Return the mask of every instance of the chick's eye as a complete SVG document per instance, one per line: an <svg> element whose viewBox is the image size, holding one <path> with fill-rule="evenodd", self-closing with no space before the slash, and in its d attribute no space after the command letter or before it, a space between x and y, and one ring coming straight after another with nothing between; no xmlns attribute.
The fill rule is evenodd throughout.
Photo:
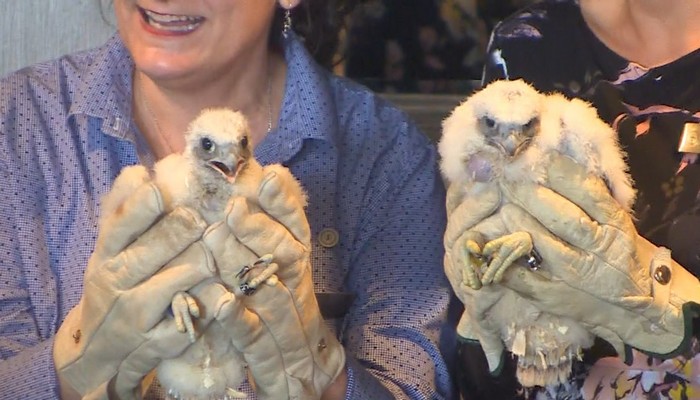
<svg viewBox="0 0 700 400"><path fill-rule="evenodd" d="M537 118L533 118L524 125L525 130L526 129L530 129L534 127L537 124L538 120Z"/></svg>
<svg viewBox="0 0 700 400"><path fill-rule="evenodd" d="M495 122L492 118L486 117L485 116L484 121L485 125L489 128L493 128L495 126Z"/></svg>
<svg viewBox="0 0 700 400"><path fill-rule="evenodd" d="M215 149L215 145L213 141L209 138L207 137L203 137L200 142L202 149L206 151L212 153Z"/></svg>
<svg viewBox="0 0 700 400"><path fill-rule="evenodd" d="M240 146L245 149L246 148L247 148L249 141L247 136L245 136L241 139L240 143Z"/></svg>

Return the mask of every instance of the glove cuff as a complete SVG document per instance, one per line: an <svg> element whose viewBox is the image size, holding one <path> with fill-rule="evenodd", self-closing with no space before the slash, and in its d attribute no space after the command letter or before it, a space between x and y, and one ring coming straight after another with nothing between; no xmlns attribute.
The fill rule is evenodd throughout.
<svg viewBox="0 0 700 400"><path fill-rule="evenodd" d="M693 333L693 318L700 316L700 281L683 267L672 259L670 250L662 247L657 247L644 238L639 237L637 253L641 265L649 265L649 274L652 284L651 288L652 303L643 314L649 319L649 325L642 328L657 337L650 337L649 348L637 348L650 356L660 358L671 358L681 354L686 351Z"/></svg>
<svg viewBox="0 0 700 400"><path fill-rule="evenodd" d="M311 332L310 343L313 355L316 373L314 371L313 382L317 394L321 395L326 388L333 383L343 370L345 368L346 360L345 350L338 340L328 328L323 320L319 318L319 328Z"/></svg>
<svg viewBox="0 0 700 400"><path fill-rule="evenodd" d="M117 372L101 366L98 371L85 371L86 363L84 359L85 348L90 339L83 334L79 321L81 321L82 303L80 303L69 312L54 338L53 358L56 370L63 380L84 398L96 399L100 398L108 398L106 390L108 382ZM91 369L95 367L95 364L87 363ZM104 392L104 397L100 393Z"/></svg>

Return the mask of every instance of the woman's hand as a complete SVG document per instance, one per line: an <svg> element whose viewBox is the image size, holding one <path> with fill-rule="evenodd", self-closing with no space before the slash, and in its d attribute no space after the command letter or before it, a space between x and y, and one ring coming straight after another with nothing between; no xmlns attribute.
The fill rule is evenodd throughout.
<svg viewBox="0 0 700 400"><path fill-rule="evenodd" d="M534 272L526 268L511 268L505 272L502 284L514 290L544 311L578 320L592 332L611 343L621 355L625 344L651 354L670 357L680 351L689 337L692 310L700 308L700 284L696 278L672 260L669 250L657 247L638 235L631 216L612 198L606 185L601 179L587 174L585 169L567 157L553 153L544 185L505 182L502 186L504 196L510 204L501 208L502 219L509 230L523 230L530 233L536 250L541 254L543 261L542 269Z"/></svg>
<svg viewBox="0 0 700 400"><path fill-rule="evenodd" d="M63 393L76 392L83 398L107 398L107 392L122 399L139 397L137 392L144 376L157 366L161 359L178 355L190 344L188 336L178 332L174 320L166 315L175 294L189 289L214 274L214 266L207 249L199 240L207 225L194 211L179 208L164 216L162 200L159 191L149 180L147 172L139 167L131 167L118 177L111 192L103 200L104 206L95 250L89 260L84 279L84 291L80 301L69 313L58 330L54 342L54 360Z"/></svg>
<svg viewBox="0 0 700 400"><path fill-rule="evenodd" d="M215 305L217 322L223 325L235 347L244 355L258 395L262 398L319 398L343 374L345 366L345 353L342 346L324 323L313 289L310 255L310 230L304 210L306 200L294 177L283 167L265 166L265 175L259 190L259 209L249 207L246 199L236 198L231 202L226 221L215 226L205 234L204 241L211 249L224 282L230 281L228 277L243 276L248 282L255 281L256 274L264 271L253 265L261 257L276 264L276 274L254 287L255 291L247 295L234 287L233 292L216 283L222 295Z"/></svg>

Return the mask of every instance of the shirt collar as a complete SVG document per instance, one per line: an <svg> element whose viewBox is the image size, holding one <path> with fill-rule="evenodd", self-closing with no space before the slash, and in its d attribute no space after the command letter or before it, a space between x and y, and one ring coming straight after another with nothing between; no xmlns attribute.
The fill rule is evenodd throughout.
<svg viewBox="0 0 700 400"><path fill-rule="evenodd" d="M260 158L263 163L288 161L301 149L304 140L320 140L328 142L335 147L338 128L337 109L329 72L317 63L305 48L303 42L292 33L284 41L284 50L287 67L287 71L284 97L282 103L277 129L271 132L256 148L256 157Z"/></svg>
<svg viewBox="0 0 700 400"><path fill-rule="evenodd" d="M119 137L124 137L130 132L131 118L132 79L133 61L118 34L114 34L104 45L96 50L96 55L84 69L81 81L77 86L77 92L69 112L69 117L80 114L103 119L103 130Z"/></svg>
<svg viewBox="0 0 700 400"><path fill-rule="evenodd" d="M338 127L338 123L334 93L329 77L330 73L317 63L305 48L303 43L293 32L284 42L284 51L287 64L287 72L284 96L277 128L266 137L256 150L256 155L264 161L277 162L290 160L301 148L304 140L323 140L335 146ZM81 114L102 119L104 132L124 139L130 134L133 61L117 32L97 52L91 63L85 67L84 74L69 112L69 116Z"/></svg>

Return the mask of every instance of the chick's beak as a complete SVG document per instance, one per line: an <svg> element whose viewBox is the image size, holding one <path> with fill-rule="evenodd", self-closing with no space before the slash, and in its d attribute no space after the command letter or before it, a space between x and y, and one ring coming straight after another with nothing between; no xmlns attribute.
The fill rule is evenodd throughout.
<svg viewBox="0 0 700 400"><path fill-rule="evenodd" d="M211 160L209 163L210 166L219 172L231 183L234 181L246 162L243 157L225 157L228 159L222 160Z"/></svg>
<svg viewBox="0 0 700 400"><path fill-rule="evenodd" d="M508 134L502 144L503 148L508 156L513 157L517 156L527 145L529 143L529 139L524 135L522 131L517 129L512 129Z"/></svg>

